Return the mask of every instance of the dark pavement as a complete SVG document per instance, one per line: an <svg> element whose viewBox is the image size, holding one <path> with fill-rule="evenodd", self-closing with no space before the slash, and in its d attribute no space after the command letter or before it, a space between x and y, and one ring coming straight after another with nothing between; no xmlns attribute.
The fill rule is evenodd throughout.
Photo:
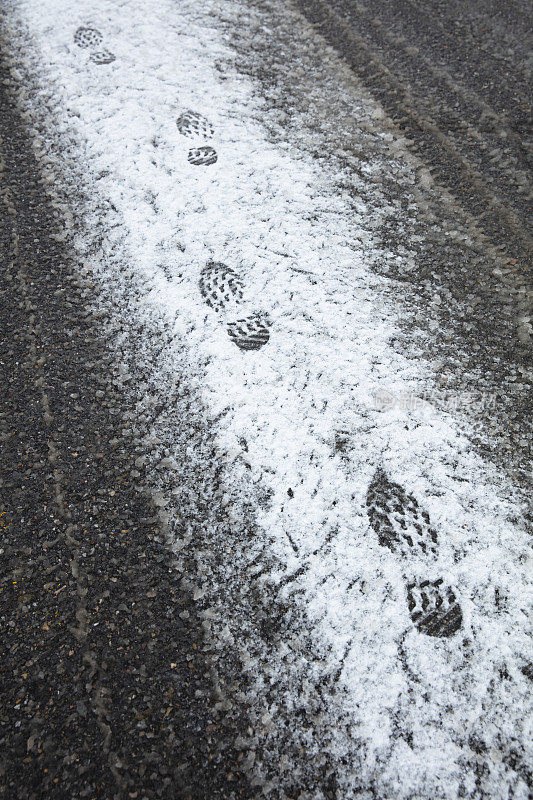
<svg viewBox="0 0 533 800"><path fill-rule="evenodd" d="M329 42L344 56L361 80L411 142L411 149L430 166L434 179L450 190L494 244L521 262L516 272L527 275L531 250L531 44L531 4L524 2L492 0L471 0L465 3L452 0L373 0L364 4L349 0L296 0L297 4Z"/></svg>
<svg viewBox="0 0 533 800"><path fill-rule="evenodd" d="M202 656L202 633L192 600L180 587L181 576L172 566L172 555L161 540L155 509L137 488L139 475L134 442L122 431L126 402L111 378L111 358L98 322L87 313L82 284L73 273L68 248L54 239L61 223L45 200L28 139L8 93L8 73L0 71L0 195L2 205L0 243L3 267L0 273L1 387L0 563L1 567L0 614L1 633L0 796L8 800L38 798L242 798L250 796L231 745L247 721L218 713L209 668Z"/></svg>

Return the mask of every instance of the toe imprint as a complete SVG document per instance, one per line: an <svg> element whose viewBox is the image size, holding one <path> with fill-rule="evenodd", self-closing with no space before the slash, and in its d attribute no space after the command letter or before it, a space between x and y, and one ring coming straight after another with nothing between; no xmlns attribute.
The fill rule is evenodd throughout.
<svg viewBox="0 0 533 800"><path fill-rule="evenodd" d="M386 546L394 552L399 552L403 555L429 555L436 553L437 534L430 524L429 514L421 508L416 499L405 491L400 485L390 481L383 470L378 468L369 486L366 499L367 510L371 526L377 534L381 545Z"/></svg>
<svg viewBox="0 0 533 800"><path fill-rule="evenodd" d="M115 55L108 50L104 48L94 52L90 54L90 60L99 65L104 65L109 64L116 60Z"/></svg>
<svg viewBox="0 0 533 800"><path fill-rule="evenodd" d="M206 303L216 311L220 311L226 307L230 302L239 302L243 296L243 281L239 274L226 265L220 262L209 262L204 268L201 273L199 281L199 285L201 293Z"/></svg>
<svg viewBox="0 0 533 800"><path fill-rule="evenodd" d="M201 165L205 166L214 164L217 160L218 157L216 151L211 146L203 146L201 147L189 149L188 160L191 165Z"/></svg>
<svg viewBox="0 0 533 800"><path fill-rule="evenodd" d="M87 26L82 26L77 29L74 35L74 41L80 48L92 48L96 47L102 43L103 37L100 31L94 28Z"/></svg>
<svg viewBox="0 0 533 800"><path fill-rule="evenodd" d="M267 314L260 312L256 312L248 317L229 323L227 328L228 334L232 340L240 349L247 350L258 350L267 343L270 337L269 329L271 326L271 322Z"/></svg>
<svg viewBox="0 0 533 800"><path fill-rule="evenodd" d="M408 606L411 618L419 632L434 637L450 637L462 627L462 611L455 594L451 587L445 585L442 578L435 581L425 580L408 584L407 589Z"/></svg>
<svg viewBox="0 0 533 800"><path fill-rule="evenodd" d="M184 111L178 118L176 122L179 132L184 136L191 138L197 138L208 139L212 137L214 133L214 128L210 121L199 113L191 111Z"/></svg>

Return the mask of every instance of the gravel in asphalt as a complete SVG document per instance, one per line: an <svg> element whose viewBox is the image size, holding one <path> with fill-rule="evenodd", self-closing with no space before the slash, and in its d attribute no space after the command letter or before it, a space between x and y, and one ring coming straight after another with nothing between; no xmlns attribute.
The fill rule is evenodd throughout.
<svg viewBox="0 0 533 800"><path fill-rule="evenodd" d="M201 655L202 633L189 595L180 588L180 576L161 537L154 508L136 489L134 444L122 431L123 396L109 381L109 357L96 324L88 314L70 265L68 248L53 238L57 223L45 200L27 136L5 89L6 75L0 73L1 247L4 267L0 273L1 383L1 574L0 617L2 629L0 745L0 796L7 798L154 798L209 797L242 798L251 796L231 747L247 721L241 717L220 719L207 665Z"/></svg>

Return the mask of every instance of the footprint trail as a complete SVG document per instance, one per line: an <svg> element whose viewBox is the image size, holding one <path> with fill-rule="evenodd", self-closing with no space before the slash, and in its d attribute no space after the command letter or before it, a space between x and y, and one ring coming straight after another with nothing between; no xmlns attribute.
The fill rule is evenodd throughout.
<svg viewBox="0 0 533 800"><path fill-rule="evenodd" d="M201 141L209 140L214 136L215 130L213 125L208 119L198 112L188 110L181 113L177 118L176 123L179 133L183 136L189 139L196 139ZM187 159L190 164L196 166L210 166L216 163L218 159L217 151L211 146L205 145L201 145L189 149Z"/></svg>
<svg viewBox="0 0 533 800"><path fill-rule="evenodd" d="M96 0L90 11L122 40L121 69L112 69L113 83L94 79L105 71L107 38L88 24L74 32L78 0L27 0L11 5L15 58L27 62L29 92L24 107L39 133L38 148L58 207L77 210L72 241L84 277L108 298L133 417L147 412L155 465L145 470L172 540L179 568L190 577L212 651L217 653L220 682L255 718L246 748L256 755L249 769L266 795L291 796L301 788L311 800L323 800L333 784L339 797L438 798L525 797L514 751L524 763L527 740L522 711L530 681L522 670L526 660L527 541L518 491L472 449L467 422L436 403L377 405L375 396L433 397L432 365L397 346L399 325L407 321L403 287L378 273L383 260L392 258L406 274L416 266L402 247L376 245L375 226L402 225L402 212L380 191L380 175L397 176L404 197L414 188L397 166L406 148L391 133L380 106L362 92L352 73L330 54L312 62L304 35L282 41L275 26L263 33L250 24L260 5L227 0L215 5L160 0L149 15L142 0ZM328 99L338 92L347 109L349 134L362 157L355 180L352 166L332 170L320 129L302 133L297 107L289 104L294 124L287 126L276 85L261 91L251 74L240 73L227 42L228 19L287 53L287 64L316 114L334 114ZM188 381L198 389L208 426L195 426L199 410L188 405ZM155 318L169 337L163 352L156 351L149 334ZM482 727L486 768L472 755L469 740ZM227 513L227 530L210 514L211 498L219 499ZM19 20L34 36L30 59L18 32ZM97 71L75 61L67 45L74 49L99 65ZM283 4L273 5L272 14L286 18ZM212 439L197 439L205 428Z"/></svg>
<svg viewBox="0 0 533 800"><path fill-rule="evenodd" d="M82 49L91 51L89 55L89 60L98 65L106 65L110 64L116 60L115 55L107 48L102 45L104 38L103 34L96 28L89 26L81 26L74 32L74 43Z"/></svg>

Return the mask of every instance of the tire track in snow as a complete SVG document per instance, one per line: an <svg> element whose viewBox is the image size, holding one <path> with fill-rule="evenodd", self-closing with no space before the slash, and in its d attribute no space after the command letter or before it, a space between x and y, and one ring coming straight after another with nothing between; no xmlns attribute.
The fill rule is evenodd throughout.
<svg viewBox="0 0 533 800"><path fill-rule="evenodd" d="M302 8L341 49L369 86L383 86L385 90L376 92L387 110L414 141L419 152L430 163L439 180L454 193L461 204L474 207L479 223L494 243L499 244L503 238L502 227L507 232L506 243L527 266L532 241L527 229L527 205L520 216L513 207L521 202L519 196L501 198L493 185L485 182L484 172L492 170L480 131L476 125L485 127L488 118L507 134L502 116L492 113L479 98L450 77L444 69L433 63L413 43L392 31L372 14L354 4L348 7L323 0L297 0ZM430 88L431 103L427 104L427 94L415 92L407 79L420 74L421 86ZM508 172L511 185L517 177L510 159L499 157L498 167ZM452 134L458 130L465 130L475 141L469 143ZM520 184L527 184L527 174L520 173ZM476 107L480 109L476 120L470 121ZM446 101L441 99L443 85L446 90ZM465 126L465 118L471 123Z"/></svg>
<svg viewBox="0 0 533 800"><path fill-rule="evenodd" d="M427 164L409 154L413 144L377 109L358 107L348 98L367 94L354 73L297 13L275 3L251 3L226 16L225 34L236 50L238 67L260 85L270 113L261 115L273 142L295 141L336 176L337 189L356 211L365 204L375 240L382 250L382 258L375 268L392 280L405 301L396 345L433 360L436 384L447 383L450 400L475 389L490 399L485 409L477 402L470 420L481 434L477 443L485 457L488 452L506 469L512 465L513 479L529 481L519 466L527 461L528 413L525 407L529 370L529 333L530 299L523 264L496 247L481 232L476 217L468 213L432 178L432 161ZM488 429L495 438L491 446L483 433ZM336 83L329 79L332 70L339 74ZM462 404L462 413L469 414L469 403Z"/></svg>
<svg viewBox="0 0 533 800"><path fill-rule="evenodd" d="M140 2L92 4L91 12L111 21L118 56L106 75L79 68L66 43L76 21L58 23L53 0L45 5L25 1L18 9L39 48L24 58L34 81L36 64L49 64L35 113L55 127L35 144L41 155L62 151L67 196L83 169L88 204L74 242L80 257L117 307L109 322L137 408L153 422L147 441L154 449L151 479L185 573L190 575L212 639L222 696L250 706L255 723L248 744L256 777L265 792L288 797L296 789L316 798L376 793L381 796L475 797L470 788L480 773L471 742L483 738L482 752L499 751L501 762L483 755L482 790L490 796L510 787L520 797L524 790L521 702L525 692L523 603L525 536L519 522L519 498L475 454L455 420L429 405L381 410L374 399L384 387L398 394L416 394L425 383L424 367L390 348L401 306L394 306L387 283L370 269L380 258L364 206L355 214L332 182L303 152L272 146L255 120L262 113L252 85L237 73L217 77L216 63L229 56L218 29L215 9L162 3L148 20ZM440 537L435 560L386 552L368 523L365 500L379 464L390 477L388 493L400 502L399 517L423 505ZM206 268L215 261L243 274L242 301L246 309L265 297L274 323L268 345L256 352L236 347L205 300ZM220 449L229 456L216 485L199 476L202 459L211 464L214 455L194 451L186 421L191 413L170 390L177 367L188 363L216 426ZM176 118L184 107L209 114L218 137L218 160L204 172L180 157ZM233 541L222 540L216 520L209 520L207 542L188 511L220 491L236 533ZM167 328L169 342L156 355L138 326ZM234 335L253 343L265 335L240 323ZM226 300L228 274L209 278ZM169 479L172 463L182 468L182 487ZM245 526L250 505L255 507L257 528ZM242 691L235 687L243 670L249 674ZM83 6L67 3L74 21ZM353 97L364 115L369 101ZM505 602L503 610L494 603L495 589ZM197 482L188 484L186 458ZM173 404L186 412L180 426ZM448 625L450 636L433 636ZM471 709L484 709L473 723ZM509 679L501 686L502 663ZM444 573L457 589L443 585Z"/></svg>
<svg viewBox="0 0 533 800"><path fill-rule="evenodd" d="M527 112L529 96L527 85L515 79L512 88L505 83L506 75L499 64L491 63L490 53L464 44L453 19L452 30L446 30L433 9L425 9L419 3L415 8L411 0L395 0L391 15L391 4L373 3L372 14L358 4L351 4L349 18L357 20L357 28L379 53L383 63L394 63L394 72L404 85L408 83L412 93L409 105L415 102L424 117L429 116L448 137L467 163L471 161L480 182L482 173L489 178L484 189L504 196L509 221L519 234L527 236L527 195L521 196L519 187L527 187L529 176L526 156L527 144ZM488 73L498 75L499 92L486 99L480 89L481 77ZM506 175L506 183L501 182L502 168Z"/></svg>

